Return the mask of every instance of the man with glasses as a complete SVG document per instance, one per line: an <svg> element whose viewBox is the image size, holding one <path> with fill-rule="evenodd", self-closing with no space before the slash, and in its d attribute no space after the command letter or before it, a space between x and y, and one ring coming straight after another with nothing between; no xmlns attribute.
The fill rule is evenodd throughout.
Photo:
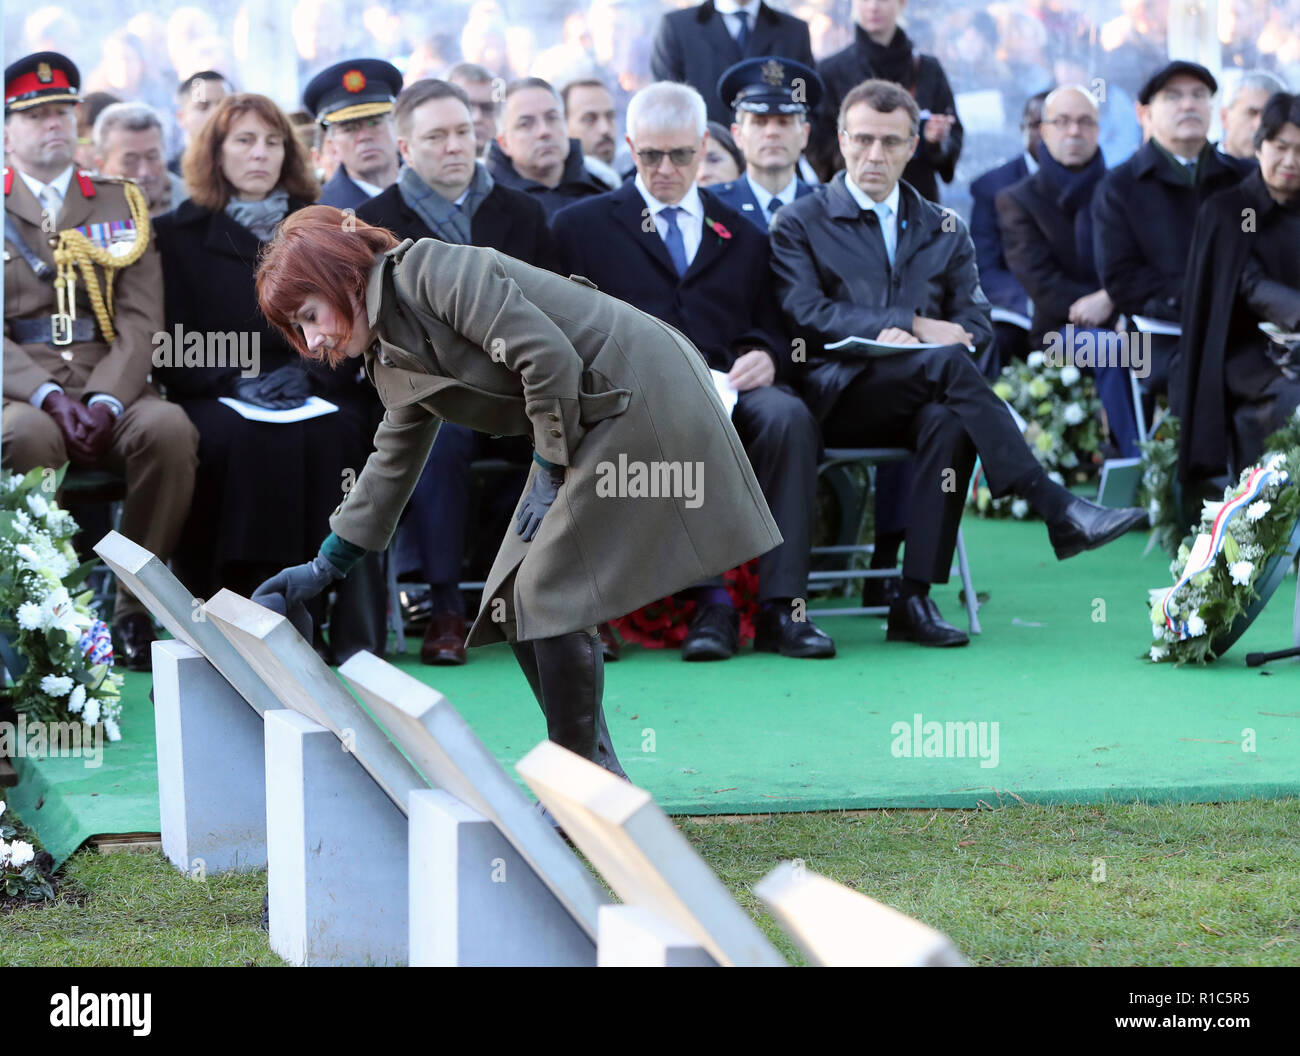
<svg viewBox="0 0 1300 1056"><path fill-rule="evenodd" d="M1129 159L1109 171L1094 196L1092 206L1100 278L1121 312L1174 322L1178 320L1194 221L1201 203L1215 192L1234 186L1256 166L1254 162L1221 154L1208 139L1212 98L1218 86L1211 72L1196 63L1174 60L1152 76L1139 92L1139 116L1150 137ZM1153 396L1168 390L1172 403L1180 389L1173 362L1178 346L1177 337L1155 334L1151 342L1152 364L1146 387Z"/></svg>
<svg viewBox="0 0 1300 1056"><path fill-rule="evenodd" d="M587 277L605 292L626 301L682 331L739 394L731 418L785 542L758 558L759 596L763 607L754 648L800 658L834 656L834 642L805 617L819 435L809 410L788 384L795 362L772 292L768 242L763 233L695 181L707 140L705 101L692 87L668 82L651 84L632 97L627 112L627 143L636 162L637 177L616 190L560 211L551 224L563 272ZM696 586L697 608L681 651L685 660L727 659L739 649L739 618L720 579Z"/></svg>
<svg viewBox="0 0 1300 1056"><path fill-rule="evenodd" d="M389 63L374 59L356 59L335 64L315 76L304 91L303 104L324 130L326 140L340 162L334 174L323 189L318 203L344 209L353 209L377 195L397 180L399 161L391 113L396 95L402 88L402 73Z"/></svg>
<svg viewBox="0 0 1300 1056"><path fill-rule="evenodd" d="M839 146L847 165L822 192L784 206L771 226L772 259L781 306L809 352L802 385L829 447L909 447L917 457L906 530L903 578L888 617L888 638L938 647L967 645L967 635L943 620L929 587L948 580L965 496L977 452L994 495L1019 494L1045 519L1058 560L1105 544L1147 519L1143 509L1108 510L1076 497L1052 481L1031 453L1006 406L994 395L970 355L992 339L988 302L980 288L973 246L963 222L900 179L920 137L920 112L911 94L894 82L869 79L846 93L838 118ZM855 336L892 345L884 353L823 347Z"/></svg>
<svg viewBox="0 0 1300 1056"><path fill-rule="evenodd" d="M578 140L569 138L564 118L563 104L559 95L549 83L539 78L528 77L513 81L506 89L502 130L488 150L487 168L497 182L530 195L541 204L549 219L561 209L581 199L604 193L607 188L585 168L582 146Z"/></svg>
<svg viewBox="0 0 1300 1056"><path fill-rule="evenodd" d="M1093 249L1091 200L1107 169L1099 144L1099 102L1085 87L1075 85L1058 88L1045 101L1037 172L999 193L995 203L1007 262L1033 300L1030 348L1042 349L1050 333L1064 343L1066 333L1074 333L1074 342L1093 341L1094 331L1113 330L1118 312L1098 276ZM1114 441L1121 457L1138 457L1138 436L1126 366L1102 363L1092 367ZM1067 362L1074 366L1076 347L1061 345Z"/></svg>

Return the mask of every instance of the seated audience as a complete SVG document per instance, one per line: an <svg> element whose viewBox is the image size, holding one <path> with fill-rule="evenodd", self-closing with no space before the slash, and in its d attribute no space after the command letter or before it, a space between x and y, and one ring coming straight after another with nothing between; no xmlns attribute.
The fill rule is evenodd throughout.
<svg viewBox="0 0 1300 1056"><path fill-rule="evenodd" d="M483 66L470 62L460 62L449 68L443 79L465 90L473 117L477 158L484 159L489 146L497 139L500 104L496 96L493 75Z"/></svg>
<svg viewBox="0 0 1300 1056"><path fill-rule="evenodd" d="M145 193L151 216L157 216L177 207L188 196L182 179L167 169L163 145L163 131L159 116L145 103L120 103L111 105L101 112L95 123L93 137L95 154L94 168L102 174L135 180Z"/></svg>
<svg viewBox="0 0 1300 1056"><path fill-rule="evenodd" d="M199 465L193 503L175 558L176 572L196 596L207 598L224 586L245 595L286 564L308 560L314 552L319 525L337 505L365 462L379 415L377 396L355 370L308 367L258 311L254 283L258 254L284 216L311 203L320 190L287 117L264 95L237 94L224 97L186 152L184 175L192 197L157 223L170 357L155 350L155 376L199 429ZM359 585L343 584L331 623L332 659L343 660L361 647L381 654L386 640L382 564L377 553L362 570ZM282 424L250 420L220 400L228 396L263 411L300 407L312 395L337 405L337 411L303 421Z"/></svg>
<svg viewBox="0 0 1300 1056"><path fill-rule="evenodd" d="M1266 438L1288 420L1300 399L1300 294L1300 96L1277 92L1265 104L1255 138L1258 167L1234 187L1208 198L1197 217L1182 311L1182 357L1187 372L1186 399L1174 408L1182 420L1178 472L1190 516L1199 512L1200 498L1220 498L1223 485L1237 480L1240 472L1260 459ZM1260 323L1271 323L1292 338L1276 342L1260 331Z"/></svg>
<svg viewBox="0 0 1300 1056"><path fill-rule="evenodd" d="M807 340L810 352L802 388L823 428L826 446L910 448L916 455L901 586L888 615L888 638L935 646L965 646L967 635L945 621L929 593L931 583L947 583L970 475L978 452L993 495L1020 494L1044 518L1058 559L1105 544L1146 519L1145 510L1104 510L1054 483L1031 453L1006 406L993 393L970 356L992 338L988 302L980 288L972 243L963 223L900 178L919 142L920 112L910 93L892 82L871 79L852 89L841 104L839 140L847 167L822 191L782 207L771 229L772 259L780 300L794 331ZM823 346L854 335L903 346L891 354L865 355L848 350L828 352ZM919 342L938 346L908 352L905 345Z"/></svg>
<svg viewBox="0 0 1300 1056"><path fill-rule="evenodd" d="M402 73L389 63L378 59L356 59L337 63L320 72L309 82L303 94L303 104L323 129L325 141L339 161L333 175L321 190L320 203L342 209L355 208L393 184L397 178L399 163L391 113L394 100L402 85Z"/></svg>
<svg viewBox="0 0 1300 1056"><path fill-rule="evenodd" d="M1089 91L1081 86L1067 86L1051 92L1045 101L1037 172L997 194L996 204L1001 240L1011 270L1033 300L1033 321L1029 347L1043 348L1047 334L1054 335L1065 361L1073 365L1081 341L1092 341L1092 348L1114 349L1117 345L1097 343L1094 331L1114 329L1118 312L1098 276L1094 257L1091 200L1106 170L1099 146L1099 105ZM1097 363L1095 354L1078 357L1090 361L1112 436L1121 457L1139 457L1138 436L1127 365L1119 362ZM1066 343L1069 332L1076 338Z"/></svg>
<svg viewBox="0 0 1300 1056"><path fill-rule="evenodd" d="M181 149L168 163L169 170L178 176L182 175L184 151L196 136L211 113L224 96L233 92L233 88L224 76L213 70L203 70L189 76L179 83L174 96L176 105L175 118L183 137Z"/></svg>
<svg viewBox="0 0 1300 1056"><path fill-rule="evenodd" d="M709 135L700 164L696 182L698 187L710 187L736 181L744 173L746 165L743 154L734 141L728 128L716 122L710 121L707 126Z"/></svg>
<svg viewBox="0 0 1300 1056"><path fill-rule="evenodd" d="M578 140L582 148L584 164L588 171L608 189L615 189L622 181L614 167L617 144L618 119L613 98L605 84L596 78L572 81L563 88L561 95L570 138Z"/></svg>
<svg viewBox="0 0 1300 1056"><path fill-rule="evenodd" d="M1225 154L1242 159L1254 159L1256 150L1254 140L1264 105L1275 93L1287 91L1287 85L1273 73L1259 69L1244 71L1235 77L1232 90L1220 110L1220 120L1223 131L1222 149Z"/></svg>
<svg viewBox="0 0 1300 1056"><path fill-rule="evenodd" d="M563 272L587 277L602 290L632 304L683 332L740 394L731 417L785 542L758 558L761 611L754 648L796 657L832 657L835 644L801 612L807 589L819 438L811 413L785 380L792 374L791 347L772 296L768 243L762 232L694 181L707 140L705 102L695 90L682 84L657 83L639 91L628 104L628 144L636 160L638 176L616 190L560 211L552 224ZM683 660L728 659L739 647L738 618L720 578L698 588L698 606L682 649Z"/></svg>

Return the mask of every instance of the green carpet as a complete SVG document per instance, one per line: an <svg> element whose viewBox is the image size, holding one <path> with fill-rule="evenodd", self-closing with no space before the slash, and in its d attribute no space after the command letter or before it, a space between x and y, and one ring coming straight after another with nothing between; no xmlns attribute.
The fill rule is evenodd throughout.
<svg viewBox="0 0 1300 1056"><path fill-rule="evenodd" d="M1285 648L1290 641L1295 578L1286 579L1268 610L1227 658L1203 670L1149 664L1142 658L1150 644L1146 589L1168 583L1167 559L1156 551L1143 558L1146 535L1133 534L1101 551L1056 563L1042 525L969 520L964 525L976 588L992 595L980 613L985 631L966 649L934 650L885 641L881 618L829 617L821 624L836 640L839 655L830 661L797 661L745 651L728 663L683 664L675 654L625 647L623 660L606 668L606 710L618 753L628 773L670 813L710 814L886 807L966 807L1014 802L1218 801L1300 795L1300 669L1292 660L1254 671L1243 665L1247 651ZM129 680L124 742L106 748L107 763L97 771L82 770L79 759L22 766L23 780L11 801L52 850L72 847L93 832L157 829L153 732L144 679ZM502 762L509 766L545 736L542 718L507 647L473 651L461 668L425 668L411 655L396 662L448 696ZM979 757L896 756L895 722L912 729L917 713L923 722L984 723L987 750L997 723L997 766L983 767ZM946 616L964 625L955 582L934 592ZM40 794L46 798L42 811L27 809Z"/></svg>

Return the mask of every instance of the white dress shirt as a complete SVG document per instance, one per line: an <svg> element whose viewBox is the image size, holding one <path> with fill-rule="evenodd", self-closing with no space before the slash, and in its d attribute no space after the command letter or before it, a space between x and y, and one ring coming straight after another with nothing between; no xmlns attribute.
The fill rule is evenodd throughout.
<svg viewBox="0 0 1300 1056"><path fill-rule="evenodd" d="M353 183L371 198L375 197L382 192L385 188L369 183L349 174L349 177Z"/></svg>
<svg viewBox="0 0 1300 1056"><path fill-rule="evenodd" d="M1039 165L1035 157L1029 151L1024 151L1022 155L1027 167L1028 174L1033 175L1038 171Z"/></svg>
<svg viewBox="0 0 1300 1056"><path fill-rule="evenodd" d="M798 178L797 173L792 176L788 184L780 191L774 195L752 179L750 174L747 170L745 177L763 215L770 220L770 203L773 198L779 199L782 206L790 204L795 198L798 184Z"/></svg>
<svg viewBox="0 0 1300 1056"><path fill-rule="evenodd" d="M675 214L676 224L682 235L684 251L688 267L692 262L701 243L704 217L703 205L697 187L693 183L677 206L680 211ZM652 196L648 190L639 172L635 179L635 185L655 220L657 230L661 238L666 239L669 227L668 219L660 214L667 205Z"/></svg>
<svg viewBox="0 0 1300 1056"><path fill-rule="evenodd" d="M64 171L47 184L43 183L26 173L20 171L19 175L32 193L41 204L43 209L47 209L47 204L45 196L46 188L52 188L57 195L61 207L66 198L69 184L73 174L73 166L69 165Z"/></svg>
<svg viewBox="0 0 1300 1056"><path fill-rule="evenodd" d="M734 0L715 0L714 8L722 17L729 34L735 39L740 31L740 19L736 17L738 12L743 11L749 15L748 26L751 37L755 29L760 6L760 0L751 0L745 3L739 3Z"/></svg>
<svg viewBox="0 0 1300 1056"><path fill-rule="evenodd" d="M875 202L867 193L857 186L846 171L845 178L845 186L853 198L862 209L876 212L881 224L881 230L891 261L895 254L898 240L898 219L900 199L899 183L895 184L890 193L882 202Z"/></svg>

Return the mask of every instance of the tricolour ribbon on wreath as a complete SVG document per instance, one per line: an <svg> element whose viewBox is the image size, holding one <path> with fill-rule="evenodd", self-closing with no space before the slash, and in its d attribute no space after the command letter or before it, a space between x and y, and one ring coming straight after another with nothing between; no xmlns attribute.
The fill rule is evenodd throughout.
<svg viewBox="0 0 1300 1056"><path fill-rule="evenodd" d="M1211 567L1221 551L1232 519L1255 500L1270 483L1283 483L1287 477L1285 470L1270 468L1266 465L1254 469L1243 484L1240 492L1223 504L1214 520L1210 533L1201 533L1195 539L1182 574L1164 596L1162 603L1166 627L1177 634L1181 641L1191 637L1187 620L1177 620L1170 614L1173 598L1180 588Z"/></svg>

